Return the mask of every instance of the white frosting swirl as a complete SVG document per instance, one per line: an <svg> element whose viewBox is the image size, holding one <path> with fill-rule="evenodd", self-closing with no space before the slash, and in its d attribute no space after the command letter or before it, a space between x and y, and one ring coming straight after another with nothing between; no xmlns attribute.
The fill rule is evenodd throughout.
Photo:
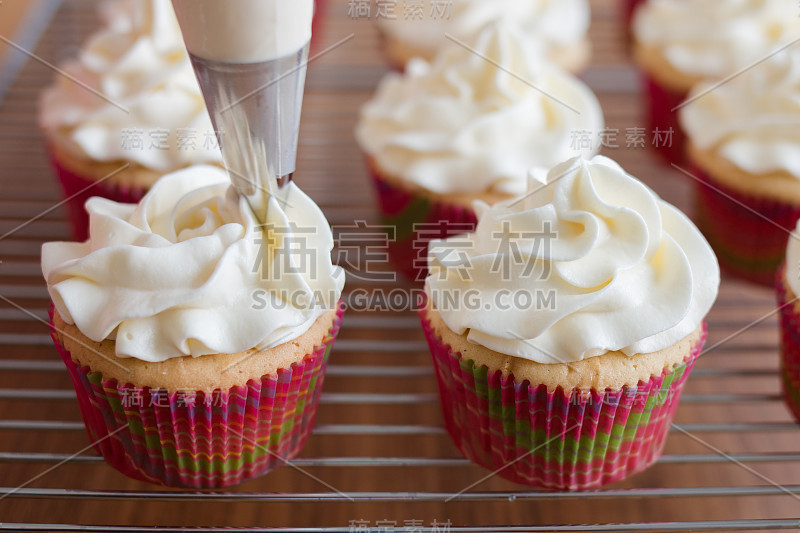
<svg viewBox="0 0 800 533"><path fill-rule="evenodd" d="M432 6L418 17L399 8L399 3L393 19L381 15L376 18L382 31L390 38L407 43L424 54L423 59L431 60L448 41L447 34L463 41L473 41L479 32L488 24L498 21L516 25L537 53L553 58L558 55L559 49L578 44L586 38L590 22L590 9L588 0L454 0L445 11L437 12Z"/></svg>
<svg viewBox="0 0 800 533"><path fill-rule="evenodd" d="M629 355L654 352L672 345L696 330L716 298L720 277L715 254L689 219L608 158L599 156L589 161L576 158L551 169L546 185L531 178L529 191L525 196L490 206L476 201L478 223L475 233L430 243L430 273L425 286L445 324L458 335L467 331L469 340L496 351L545 363L571 362L617 350Z"/></svg>
<svg viewBox="0 0 800 533"><path fill-rule="evenodd" d="M750 173L758 174L782 171L800 179L800 159L796 156L800 148L800 49L790 48L773 56L737 77L718 87L714 87L711 83L700 83L690 91L690 103L680 110L680 123L695 146L705 151L712 151Z"/></svg>
<svg viewBox="0 0 800 533"><path fill-rule="evenodd" d="M363 150L373 158L382 171L437 193L485 192L490 189L513 194L524 192L528 168L535 167L549 168L567 158L580 154L589 156L596 152L599 142L581 150L575 148L576 140L584 132L594 140L604 126L602 111L596 97L584 83L558 68L541 62L529 53L524 41L512 27L497 23L485 28L474 41L473 51L451 42L431 65L420 59L410 61L404 74L390 73L382 80L374 98L363 107L355 134Z"/></svg>
<svg viewBox="0 0 800 533"><path fill-rule="evenodd" d="M92 340L115 339L116 355L158 362L174 357L239 352L253 348L264 349L295 339L309 329L317 318L335 307L344 285L344 270L331 264L330 252L333 245L332 233L321 211L300 189L291 184L286 209L281 209L273 198L269 207L267 224L273 224L273 232L261 231L245 200L236 195L225 172L215 167L197 165L160 178L139 204L122 204L96 197L86 203L90 219L90 239L83 243L54 242L43 245L42 267L52 299L60 315Z"/></svg>
<svg viewBox="0 0 800 533"><path fill-rule="evenodd" d="M678 70L689 75L711 78L722 77L761 59L772 50L800 36L800 13L797 3L787 0L649 0L636 11L633 27L635 38L640 43L658 48L669 63Z"/></svg>
<svg viewBox="0 0 800 533"><path fill-rule="evenodd" d="M53 139L78 156L99 161L131 161L161 173L197 163L222 163L221 155L213 137L214 131L194 74L169 0L122 0L108 6L106 27L91 37L78 58L63 65L63 70L78 82L58 75L56 84L44 93L40 113L40 123Z"/></svg>

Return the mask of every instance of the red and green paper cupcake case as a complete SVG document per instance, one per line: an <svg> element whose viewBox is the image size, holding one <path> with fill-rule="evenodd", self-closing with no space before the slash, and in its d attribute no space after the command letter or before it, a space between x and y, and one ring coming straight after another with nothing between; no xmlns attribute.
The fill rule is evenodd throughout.
<svg viewBox="0 0 800 533"><path fill-rule="evenodd" d="M697 225L705 236L717 255L721 268L732 275L762 285L773 286L776 272L784 257L789 235L800 218L800 210L797 206L768 199L761 199L743 194L723 185L698 168L693 168L693 174L701 179L693 184L695 197Z"/></svg>
<svg viewBox="0 0 800 533"><path fill-rule="evenodd" d="M225 391L217 390L212 393L143 388L120 383L88 368L78 366L53 332L52 337L73 382L87 433L95 448L110 465L131 478L174 487L199 489L225 487L265 474L289 461L298 454L312 431L327 362L340 325L344 307L340 304L337 316L327 335L307 358L291 367Z"/></svg>
<svg viewBox="0 0 800 533"><path fill-rule="evenodd" d="M388 256L398 271L411 281L423 282L427 274L427 257L428 243L433 240L473 231L477 222L477 218L472 210L456 205L438 202L398 187L373 172L373 179L381 212L381 221L383 225L394 228L394 239L388 242Z"/></svg>
<svg viewBox="0 0 800 533"><path fill-rule="evenodd" d="M781 332L780 342L781 356L781 372L783 397L786 404L796 419L800 422L800 316L795 309L796 301L790 301L787 291L784 277L785 267L780 269L776 276L776 285L777 301L779 305Z"/></svg>
<svg viewBox="0 0 800 533"><path fill-rule="evenodd" d="M477 366L470 360L464 360L436 335L422 310L420 314L434 361L446 428L458 449L469 459L514 482L547 490L577 490L593 488L627 478L653 464L661 454L684 384L705 341L705 333L682 365L635 387L625 387L618 391L548 391L545 385L532 386L528 381L517 383L512 374L503 379L501 371L490 374L485 366Z"/></svg>
<svg viewBox="0 0 800 533"><path fill-rule="evenodd" d="M144 188L124 186L106 181L98 181L75 173L59 163L56 159L51 159L52 164L60 184L66 202L65 206L71 226L74 240L83 241L89 237L89 218L85 208L85 203L90 197L97 196L124 203L138 203L147 192Z"/></svg>
<svg viewBox="0 0 800 533"><path fill-rule="evenodd" d="M656 152L661 155L667 164L673 163L680 165L684 164L686 160L686 138L678 120L678 112L675 108L683 102L688 94L684 92L676 92L662 86L647 74L643 74L645 103L648 116L648 124L649 130L645 132L645 139ZM666 141L668 136L671 130L671 142ZM660 138L656 137L657 132L660 132Z"/></svg>

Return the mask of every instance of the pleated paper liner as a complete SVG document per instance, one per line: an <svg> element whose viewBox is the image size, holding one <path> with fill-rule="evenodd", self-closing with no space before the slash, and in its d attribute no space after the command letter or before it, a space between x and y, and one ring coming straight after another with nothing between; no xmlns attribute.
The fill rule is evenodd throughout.
<svg viewBox="0 0 800 533"><path fill-rule="evenodd" d="M720 183L701 169L694 167L691 172L701 180L693 183L697 227L701 230L716 253L722 270L739 278L770 287L774 285L775 275L784 258L789 235L800 218L800 207L768 199L763 199L740 193Z"/></svg>
<svg viewBox="0 0 800 533"><path fill-rule="evenodd" d="M796 309L797 302L796 297L787 285L785 278L786 267L782 266L776 275L775 281L777 300L779 307L781 332L780 341L782 390L784 401L796 419L800 422L800 317Z"/></svg>
<svg viewBox="0 0 800 533"><path fill-rule="evenodd" d="M548 392L547 386L516 382L513 375L503 378L500 370L490 374L486 366L477 366L470 360L464 360L437 336L422 309L420 314L434 362L446 428L456 446L465 457L511 481L541 489L568 491L594 488L624 479L652 465L660 456L686 380L705 342L705 333L682 365L638 385L617 390L581 390Z"/></svg>
<svg viewBox="0 0 800 533"><path fill-rule="evenodd" d="M227 390L216 390L211 393L134 387L103 376L87 367L78 367L53 330L51 335L72 379L88 436L94 447L112 467L132 478L173 487L199 489L227 487L267 473L297 456L312 431L328 359L341 323L344 307L340 302L334 323L320 345L302 361L278 372Z"/></svg>
<svg viewBox="0 0 800 533"><path fill-rule="evenodd" d="M387 250L389 257L396 269L410 281L423 282L427 274L427 257L428 245L431 240L443 238L474 231L477 219L473 211L457 205L439 202L399 187L382 177L373 170L372 176L381 212L381 223L394 231L387 244Z"/></svg>
<svg viewBox="0 0 800 533"><path fill-rule="evenodd" d="M72 230L73 240L80 241L86 240L89 235L89 218L84 206L89 197L97 196L124 203L138 203L147 192L144 188L127 186L106 181L99 181L76 173L68 169L53 157L51 163L56 173L65 200L68 217Z"/></svg>
<svg viewBox="0 0 800 533"><path fill-rule="evenodd" d="M686 161L686 138L678 120L678 110L672 111L684 101L687 95L683 92L676 92L662 86L645 72L643 75L645 104L649 130L645 132L646 141L663 159L668 164L684 165ZM656 132L660 132L658 139Z"/></svg>

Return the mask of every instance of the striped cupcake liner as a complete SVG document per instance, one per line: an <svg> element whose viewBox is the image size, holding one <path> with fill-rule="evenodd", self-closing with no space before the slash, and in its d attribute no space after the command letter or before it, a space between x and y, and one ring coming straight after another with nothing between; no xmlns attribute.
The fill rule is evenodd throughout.
<svg viewBox="0 0 800 533"><path fill-rule="evenodd" d="M615 391L575 390L567 393L560 388L551 393L546 386L515 381L513 374L503 378L501 371L489 373L486 366L479 366L455 353L436 335L423 310L420 315L434 361L446 428L456 446L466 458L513 482L549 490L583 490L622 480L652 465L660 456L686 380L705 342L705 333L682 365L638 385Z"/></svg>
<svg viewBox="0 0 800 533"><path fill-rule="evenodd" d="M716 253L722 270L736 277L770 287L774 285L776 272L783 260L789 236L800 218L800 208L794 205L750 196L738 192L720 183L704 171L694 166L692 173L701 180L693 183L697 227L701 230Z"/></svg>
<svg viewBox="0 0 800 533"><path fill-rule="evenodd" d="M648 116L649 131L646 132L646 137L651 145L667 164L673 164L683 165L686 161L686 137L679 123L677 110L672 111L684 101L687 95L683 92L675 92L662 86L647 74L643 74L645 103ZM658 139L656 133L661 132Z"/></svg>
<svg viewBox="0 0 800 533"><path fill-rule="evenodd" d="M794 297L788 293L784 279L785 267L781 267L778 272L775 279L777 300L779 307L781 329L780 344L782 389L784 401L796 419L800 422L800 318L795 307Z"/></svg>
<svg viewBox="0 0 800 533"><path fill-rule="evenodd" d="M477 219L472 210L456 205L435 201L396 186L373 172L372 176L381 212L381 224L394 230L394 238L389 240L387 252L395 268L409 280L422 283L427 275L427 259L428 245L431 240L449 237L459 234L474 231Z"/></svg>
<svg viewBox="0 0 800 533"><path fill-rule="evenodd" d="M101 373L77 365L51 328L51 335L72 379L88 436L95 449L111 466L131 478L172 487L199 489L227 487L267 473L285 464L298 454L312 431L328 358L341 323L344 307L340 303L333 325L323 340L303 361L257 380L249 380L246 385L210 392L142 388L105 378Z"/></svg>
<svg viewBox="0 0 800 533"><path fill-rule="evenodd" d="M89 235L89 218L85 208L85 203L90 197L97 196L124 203L138 203L148 190L143 188L126 186L106 181L98 181L75 173L59 163L55 157L51 157L51 162L56 174L66 201L66 207L69 221L72 228L73 240L80 241L86 240Z"/></svg>

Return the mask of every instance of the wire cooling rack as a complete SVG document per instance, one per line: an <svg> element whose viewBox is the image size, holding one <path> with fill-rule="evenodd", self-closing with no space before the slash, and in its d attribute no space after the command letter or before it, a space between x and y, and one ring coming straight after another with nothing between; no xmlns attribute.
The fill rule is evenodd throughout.
<svg viewBox="0 0 800 533"><path fill-rule="evenodd" d="M41 242L69 237L64 214L35 122L38 94L56 75L49 66L70 57L97 23L93 1L40 0L37 13L17 36L3 36L36 56L21 52L2 71L0 114L0 453L0 530L113 531L321 531L493 532L532 531L737 531L800 530L800 431L779 399L776 308L770 291L724 279L718 303L708 318L711 350L700 359L690 379L663 457L651 469L626 481L596 490L577 493L540 493L506 482L461 458L443 431L429 355L416 316L410 311L349 311L332 358L314 434L298 459L271 474L223 492L191 492L160 489L125 478L104 464L88 445L68 377L51 344L44 322L49 302L38 264ZM342 42L311 65L302 128L298 181L324 209L336 230L377 221L367 177L351 133L359 109L385 70L372 21L349 17L353 1L330 1L321 49ZM624 53L613 0L593 1L594 63L584 77L602 99L609 128L618 130L622 147L627 130L641 125L636 76ZM612 148L606 151L635 175L639 175L668 200L691 212L688 183L675 172L661 167L647 150ZM346 295L350 300L377 291L408 290L403 283L359 279L357 274L350 278ZM352 270L362 269L366 254L360 255Z"/></svg>

